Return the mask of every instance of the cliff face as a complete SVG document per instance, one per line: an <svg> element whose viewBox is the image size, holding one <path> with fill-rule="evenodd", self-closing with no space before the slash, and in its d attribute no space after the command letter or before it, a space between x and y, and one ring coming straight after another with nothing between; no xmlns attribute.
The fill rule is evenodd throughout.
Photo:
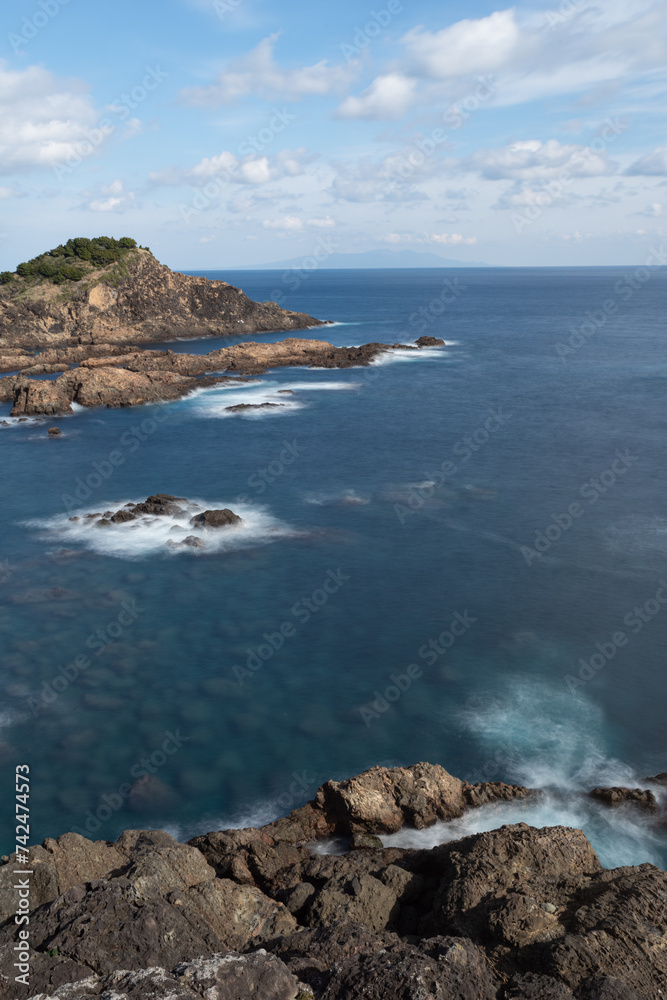
<svg viewBox="0 0 667 1000"><path fill-rule="evenodd" d="M183 275L159 263L149 251L137 249L125 255L120 261L86 275L85 280L58 285L27 279L18 279L0 287L0 354L3 348L45 349L78 344L134 344L176 338L239 334L267 331L288 331L322 325L321 321L307 315L284 310L272 302L256 303L239 289L225 282Z"/></svg>

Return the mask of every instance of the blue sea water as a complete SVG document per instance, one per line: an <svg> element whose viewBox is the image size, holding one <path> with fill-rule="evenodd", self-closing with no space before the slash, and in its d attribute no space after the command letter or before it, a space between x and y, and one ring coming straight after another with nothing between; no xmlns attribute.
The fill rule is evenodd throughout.
<svg viewBox="0 0 667 1000"><path fill-rule="evenodd" d="M421 834L432 841L520 820L583 826L606 865L667 860L667 843L639 813L604 810L582 794L595 785L632 784L667 769L665 734L667 606L659 601L667 569L667 465L665 269L588 268L304 272L299 282L278 272L235 272L227 276L248 294L335 321L335 327L300 334L347 345L377 341L409 344L422 334L445 338L447 347L387 355L369 368L338 370L280 369L239 387L206 389L176 403L117 410L84 410L58 420L63 438L47 439L52 419L0 427L3 464L0 536L1 784L0 848L8 852L14 843L11 801L15 764L31 765L31 843L74 829L109 840L128 827L161 826L182 837L211 829L266 821L306 801L324 780L352 775L372 765L432 761L469 780L517 781L547 789L540 802L471 812L460 824ZM211 542L207 552L167 546L189 532L145 523L96 530L68 518L163 492L242 513L244 526ZM150 771L162 791L150 806L128 798L129 786ZM174 350L205 352L244 338L170 343ZM266 401L285 405L248 414L229 414L231 404Z"/></svg>

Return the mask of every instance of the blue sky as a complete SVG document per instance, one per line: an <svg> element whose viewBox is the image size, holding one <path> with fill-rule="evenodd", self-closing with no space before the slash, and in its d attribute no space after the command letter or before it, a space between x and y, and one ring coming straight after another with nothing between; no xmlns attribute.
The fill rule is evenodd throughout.
<svg viewBox="0 0 667 1000"><path fill-rule="evenodd" d="M0 13L0 268L6 268L73 235L132 235L172 268L214 268L310 255L319 244L340 252L393 248L432 251L451 258L501 265L641 264L664 239L667 208L667 142L664 125L666 59L665 4L648 0L567 0L518 6L401 0L314 5L303 0L117 0L113 5L75 0L17 0Z"/></svg>

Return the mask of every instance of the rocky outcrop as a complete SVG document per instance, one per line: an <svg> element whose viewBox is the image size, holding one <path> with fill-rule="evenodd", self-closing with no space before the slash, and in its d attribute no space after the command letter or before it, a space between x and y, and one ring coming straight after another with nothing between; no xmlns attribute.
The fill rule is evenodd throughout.
<svg viewBox="0 0 667 1000"><path fill-rule="evenodd" d="M83 359L77 368L67 371L54 381L28 378L22 373L0 379L0 401L13 401L12 416L69 413L73 402L83 406L120 407L180 398L196 388L259 375L274 367L307 366L342 368L368 365L381 353L398 348L416 350L420 348L374 343L353 348L335 347L325 341L289 338L275 343L244 343L201 355L179 354L172 351L134 351ZM233 411L284 405L266 402L261 404L240 404L226 408Z"/></svg>
<svg viewBox="0 0 667 1000"><path fill-rule="evenodd" d="M625 804L630 804L651 812L656 812L659 807L655 796L651 790L638 788L632 789L625 787L611 787L605 788L599 787L592 790L589 794L591 798L610 806L619 806Z"/></svg>
<svg viewBox="0 0 667 1000"><path fill-rule="evenodd" d="M199 510L199 505L185 498L162 493L149 496L146 500L138 503L128 503L114 510L71 516L69 520L75 522L87 522L101 528L125 524L144 518L151 520L156 517L176 519L189 517L188 525L198 529L211 529L216 530L240 525L244 522L241 517L229 509ZM204 541L192 534L177 544L204 546Z"/></svg>
<svg viewBox="0 0 667 1000"><path fill-rule="evenodd" d="M433 764L407 768L376 768L343 782L327 782L304 810L260 829L221 831L181 844L163 832L127 831L114 843L92 842L72 833L32 849L31 972L31 994L73 1000L96 996L180 1000L254 997L327 1000L413 998L467 1000L662 1000L667 979L667 875L651 864L605 870L582 832L561 827L535 829L520 823L423 850L361 846L361 841L408 823L420 826L458 816L476 800L509 799L513 785L467 785ZM13 996L14 858L0 868L0 996ZM360 840L354 852L331 855L315 853L295 835L298 829L324 836L345 831Z"/></svg>
<svg viewBox="0 0 667 1000"><path fill-rule="evenodd" d="M90 272L83 281L58 286L34 279L18 279L0 287L0 356L10 363L13 357L26 357L36 349L75 348L79 345L145 343L178 338L246 334L263 331L287 331L322 325L321 321L305 314L284 310L273 302L256 303L227 282L187 276L160 264L149 251L136 248L105 268Z"/></svg>
<svg viewBox="0 0 667 1000"><path fill-rule="evenodd" d="M193 516L190 520L190 524L195 527L217 529L241 524L243 519L228 508L216 510L207 510Z"/></svg>

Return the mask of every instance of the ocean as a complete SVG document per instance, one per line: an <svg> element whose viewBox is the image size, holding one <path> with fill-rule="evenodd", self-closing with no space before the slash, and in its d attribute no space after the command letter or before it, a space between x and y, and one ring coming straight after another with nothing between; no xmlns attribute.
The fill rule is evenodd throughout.
<svg viewBox="0 0 667 1000"><path fill-rule="evenodd" d="M162 827L182 839L207 830L264 823L307 801L324 780L348 777L376 764L440 763L462 779L518 782L546 790L537 801L473 811L457 824L398 834L385 842L431 843L510 822L583 827L605 866L667 861L667 839L640 812L608 810L585 796L595 785L647 786L643 778L667 770L665 735L667 624L667 358L665 348L666 269L629 267L373 271L205 272L240 286L249 295L336 322L331 328L299 333L347 346L375 341L411 344L421 335L445 338L447 347L389 353L367 369L280 369L240 386L207 388L175 403L115 410L82 410L68 416L0 427L3 475L0 532L0 757L5 801L9 801L16 764L31 765L31 844L73 830L108 841L127 828ZM144 522L102 530L69 519L162 492L241 514L244 528L221 535L206 551L172 547L162 525ZM172 342L172 350L203 353L247 337ZM14 848L14 817L7 808L0 816L0 850ZM242 402L282 404L265 410L230 413L225 407ZM58 440L46 436L54 422L64 431ZM185 520L170 537L188 534Z"/></svg>

